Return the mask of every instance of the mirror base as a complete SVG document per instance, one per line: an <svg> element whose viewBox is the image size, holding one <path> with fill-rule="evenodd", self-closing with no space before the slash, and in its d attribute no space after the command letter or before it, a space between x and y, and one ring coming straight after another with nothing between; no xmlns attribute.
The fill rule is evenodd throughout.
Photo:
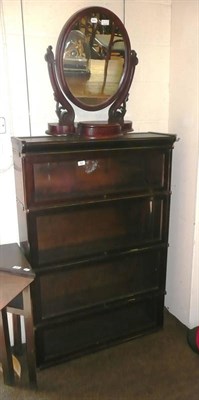
<svg viewBox="0 0 199 400"><path fill-rule="evenodd" d="M75 129L74 124L68 125L62 125L58 123L49 123L48 126L48 131L47 129L46 134L51 135L58 136L62 136L67 135L73 133L74 133Z"/></svg>
<svg viewBox="0 0 199 400"><path fill-rule="evenodd" d="M121 126L119 122L97 121L82 121L84 122L79 122L77 125L77 133L81 136L85 136L91 138L97 138L104 139L117 136L123 135L124 133L132 131L132 122L130 121L124 121Z"/></svg>
<svg viewBox="0 0 199 400"><path fill-rule="evenodd" d="M76 124L76 126L72 124L70 125L62 125L58 123L48 123L48 129L45 133L52 136L67 136L71 134L76 134L79 136L85 137L93 139L103 139L120 136L125 133L133 131L132 125L132 121L123 121L121 125L119 122L97 121L83 121Z"/></svg>

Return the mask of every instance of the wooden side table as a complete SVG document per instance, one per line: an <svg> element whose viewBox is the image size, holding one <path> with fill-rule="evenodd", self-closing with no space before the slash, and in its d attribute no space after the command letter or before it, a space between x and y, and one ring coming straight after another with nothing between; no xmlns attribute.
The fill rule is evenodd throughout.
<svg viewBox="0 0 199 400"><path fill-rule="evenodd" d="M4 383L10 385L14 385L14 373L10 343L7 316L7 308L12 301L19 295L22 294L23 302L23 312L25 325L26 341L26 348L28 369L30 385L34 387L37 387L36 369L33 328L33 321L30 291L30 285L34 280L35 276L28 262L24 256L17 243L0 245L0 360L2 363Z"/></svg>

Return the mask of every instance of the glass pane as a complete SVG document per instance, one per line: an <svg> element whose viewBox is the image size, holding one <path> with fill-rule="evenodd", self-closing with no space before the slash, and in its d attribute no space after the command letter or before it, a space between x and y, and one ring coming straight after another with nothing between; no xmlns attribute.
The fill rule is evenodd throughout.
<svg viewBox="0 0 199 400"><path fill-rule="evenodd" d="M63 313L74 309L93 305L97 303L109 301L115 298L119 298L152 290L157 290L161 284L160 276L163 263L161 251L148 251L142 254L137 254L123 255L106 262L100 263L95 262L77 267L49 273L40 277L42 313L43 317L47 317Z"/></svg>
<svg viewBox="0 0 199 400"><path fill-rule="evenodd" d="M119 200L73 207L69 207L63 210L58 209L48 214L40 215L36 216L36 228L38 244L38 252L39 264L46 263L51 263L89 256L96 254L106 253L108 251L128 248L137 245L161 240L162 236L163 199L138 198L134 199Z"/></svg>
<svg viewBox="0 0 199 400"><path fill-rule="evenodd" d="M41 340L46 345L41 347L44 352L38 356L43 362L47 362L54 358L63 357L64 354L69 356L73 353L86 349L94 347L95 348L101 344L109 342L117 339L121 341L125 337L131 338L137 335L162 326L162 321L159 321L160 317L160 310L162 306L162 298L153 298L144 299L139 302L130 302L122 306L108 308L97 314L85 315L81 318L75 319L59 325L48 327L44 330L40 331L36 331L36 340Z"/></svg>
<svg viewBox="0 0 199 400"><path fill-rule="evenodd" d="M88 155L84 159L82 153L66 157L51 157L48 161L42 160L42 156L33 163L33 173L34 187L30 196L30 203L40 203L57 202L75 199L101 196L120 192L143 191L155 190L156 189L162 190L165 185L165 154L159 151L132 151L108 152L108 154L104 152Z"/></svg>

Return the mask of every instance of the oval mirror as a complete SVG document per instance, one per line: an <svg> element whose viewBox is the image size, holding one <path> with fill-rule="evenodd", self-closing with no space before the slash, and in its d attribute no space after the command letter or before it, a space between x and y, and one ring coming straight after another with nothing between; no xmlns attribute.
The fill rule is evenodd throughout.
<svg viewBox="0 0 199 400"><path fill-rule="evenodd" d="M48 47L46 58L56 101L61 104L61 108L57 103L57 111L60 125L66 126L66 133L70 132L74 127L74 111L71 105L71 102L80 108L87 111L96 111L111 105L108 119L117 122L118 116L118 108L126 99L131 82L133 78L134 70L137 63L136 53L131 51L129 38L126 30L121 20L111 11L105 8L99 7L90 7L81 10L74 14L66 23L62 29L57 42L55 60L52 51L52 46ZM120 113L120 120L123 113L124 115L124 109ZM70 103L66 100L69 99Z"/></svg>
<svg viewBox="0 0 199 400"><path fill-rule="evenodd" d="M105 107L112 103L122 84L123 77L128 68L130 49L130 44L126 30L120 19L110 11L97 7L91 7L76 13L66 24L62 30L58 40L56 52L56 62L57 70L61 85L64 91L71 100L78 106L86 110L94 109L97 110Z"/></svg>

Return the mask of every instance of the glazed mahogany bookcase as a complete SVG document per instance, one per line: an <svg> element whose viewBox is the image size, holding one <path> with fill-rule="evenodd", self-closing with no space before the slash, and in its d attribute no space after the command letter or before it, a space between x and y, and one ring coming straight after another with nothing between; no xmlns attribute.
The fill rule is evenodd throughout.
<svg viewBox="0 0 199 400"><path fill-rule="evenodd" d="M175 135L149 133L133 133L114 138L93 140L72 135L65 137L12 137L20 242L20 246L28 260L35 274L35 279L31 287L31 295L34 324L34 335L37 366L41 368L119 343L156 330L163 326L164 304L168 243L172 154L173 145L176 139Z"/></svg>

